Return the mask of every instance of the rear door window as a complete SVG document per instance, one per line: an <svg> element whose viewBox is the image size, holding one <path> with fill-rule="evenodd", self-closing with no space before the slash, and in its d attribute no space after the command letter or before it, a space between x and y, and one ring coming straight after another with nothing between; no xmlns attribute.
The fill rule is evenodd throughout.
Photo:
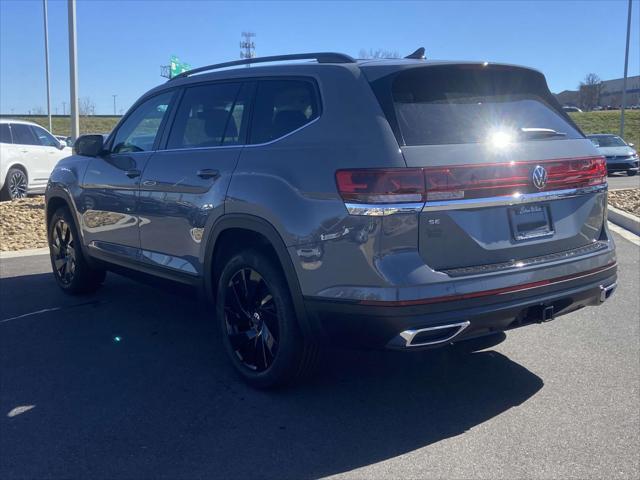
<svg viewBox="0 0 640 480"><path fill-rule="evenodd" d="M14 143L24 145L40 145L40 142L31 128L30 125L14 123L11 127Z"/></svg>
<svg viewBox="0 0 640 480"><path fill-rule="evenodd" d="M12 142L11 132L10 131L9 124L4 123L0 123L0 143L4 143L11 144Z"/></svg>
<svg viewBox="0 0 640 480"><path fill-rule="evenodd" d="M251 144L265 143L274 140L294 131L310 122L319 116L319 107L315 87L310 81L300 80L263 80L258 85L251 128Z"/></svg>
<svg viewBox="0 0 640 480"><path fill-rule="evenodd" d="M524 69L469 65L438 66L410 69L397 74L390 85L393 109L390 121L396 121L404 145L460 144L485 142L497 134L518 140L543 139L574 139L583 137L552 99L543 76L536 72ZM381 90L374 85L374 90L380 99Z"/></svg>
<svg viewBox="0 0 640 480"><path fill-rule="evenodd" d="M204 148L225 145L235 145L243 143L242 135L246 127L246 107L248 100L245 88L239 83L225 83L223 84L208 84L187 88L178 108L167 144L167 149L186 148Z"/></svg>

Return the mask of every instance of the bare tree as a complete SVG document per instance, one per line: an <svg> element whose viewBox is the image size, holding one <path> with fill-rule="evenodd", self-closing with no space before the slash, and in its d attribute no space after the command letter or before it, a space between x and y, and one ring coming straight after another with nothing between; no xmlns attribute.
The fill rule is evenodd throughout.
<svg viewBox="0 0 640 480"><path fill-rule="evenodd" d="M83 97L79 99L79 114L83 116L95 115L95 104L90 97Z"/></svg>
<svg viewBox="0 0 640 480"><path fill-rule="evenodd" d="M599 105L601 92L603 87L603 82L597 74L593 73L588 73L585 78L584 81L579 84L579 100L582 108L586 110L592 110L595 106Z"/></svg>
<svg viewBox="0 0 640 480"><path fill-rule="evenodd" d="M29 111L34 115L42 115L44 114L44 110L43 107L39 106L37 106L33 108Z"/></svg>
<svg viewBox="0 0 640 480"><path fill-rule="evenodd" d="M391 59L396 58L401 58L401 55L397 51L393 51L382 49L375 49L377 50L369 49L368 51L365 49L361 49L359 53L359 57L363 59L383 59L387 58Z"/></svg>

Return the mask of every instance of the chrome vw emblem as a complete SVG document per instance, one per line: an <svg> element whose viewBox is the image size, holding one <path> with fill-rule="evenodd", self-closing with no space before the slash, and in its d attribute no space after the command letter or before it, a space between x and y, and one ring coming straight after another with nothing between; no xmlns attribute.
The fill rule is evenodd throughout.
<svg viewBox="0 0 640 480"><path fill-rule="evenodd" d="M532 180L533 184L538 190L542 190L546 184L548 179L548 175L546 169L539 165L533 169L532 174Z"/></svg>

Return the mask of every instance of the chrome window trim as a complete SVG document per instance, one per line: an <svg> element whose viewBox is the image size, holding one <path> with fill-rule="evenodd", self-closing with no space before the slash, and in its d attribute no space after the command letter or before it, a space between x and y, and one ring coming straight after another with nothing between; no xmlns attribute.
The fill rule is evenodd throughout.
<svg viewBox="0 0 640 480"><path fill-rule="evenodd" d="M247 143L232 145L224 145L205 147L192 147L170 148L165 148L156 150L157 152L176 151L187 151L210 150L218 149L241 148L261 147L269 145L279 141L298 132L303 129L313 124L321 118L321 116L319 116L298 128L282 136L265 143L255 144L245 144Z"/></svg>
<svg viewBox="0 0 640 480"><path fill-rule="evenodd" d="M519 194L515 194L510 196L492 197L473 199L450 200L427 202L422 209L423 212L450 210L484 208L489 207L517 205L538 202L551 201L575 197L583 195L607 191L607 183L604 184L586 187L542 192Z"/></svg>
<svg viewBox="0 0 640 480"><path fill-rule="evenodd" d="M349 203L345 203L347 210L350 215L382 216L385 216L400 213L419 213L424 207L423 201L418 203L408 203L386 204L371 204Z"/></svg>

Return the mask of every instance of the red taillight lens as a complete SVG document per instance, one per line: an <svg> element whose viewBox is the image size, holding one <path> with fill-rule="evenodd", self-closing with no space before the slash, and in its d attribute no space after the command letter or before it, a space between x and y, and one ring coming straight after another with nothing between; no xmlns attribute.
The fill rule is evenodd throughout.
<svg viewBox="0 0 640 480"><path fill-rule="evenodd" d="M398 203L472 199L578 188L606 183L606 162L604 157L587 157L554 160L460 165L445 167L340 170L335 173L339 193L346 202L361 203ZM533 184L533 170L538 166L543 167L546 173L545 183L540 187Z"/></svg>
<svg viewBox="0 0 640 480"><path fill-rule="evenodd" d="M425 168L427 202L432 201L481 198L548 191L578 188L606 183L606 165L604 157L588 157L583 158L542 161L513 162L496 164L477 164L446 167ZM534 186L532 174L538 164L544 168L547 176L545 184L540 188Z"/></svg>
<svg viewBox="0 0 640 480"><path fill-rule="evenodd" d="M391 203L422 202L425 198L425 188L423 170L419 168L401 168L397 169L372 169L340 170L336 172L336 181L339 192L344 201L356 203Z"/></svg>

